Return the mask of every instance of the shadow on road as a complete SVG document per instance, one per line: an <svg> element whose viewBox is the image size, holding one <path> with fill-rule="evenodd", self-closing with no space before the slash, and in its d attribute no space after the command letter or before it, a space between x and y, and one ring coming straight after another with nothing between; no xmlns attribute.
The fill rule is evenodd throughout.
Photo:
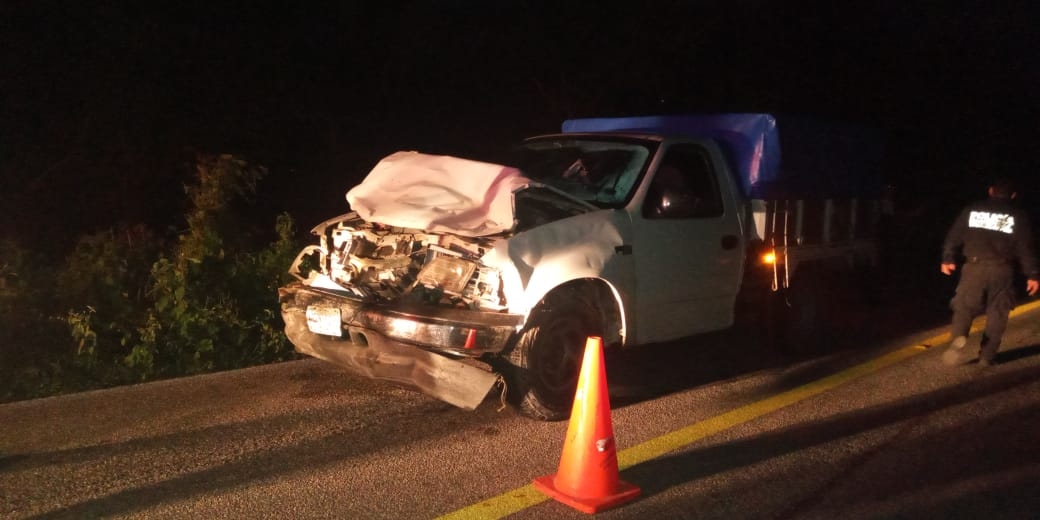
<svg viewBox="0 0 1040 520"><path fill-rule="evenodd" d="M622 479L641 483L644 496L658 494L671 487L751 465L809 448L903 422L909 421L975 400L1001 393L1035 382L1040 376L1040 367L1033 366L1012 371L998 373L992 372L960 384L872 408L851 411L818 421L795 425L757 437L650 460L622 471ZM971 427L993 429L999 421L1010 437L1021 437L1007 440L1018 446L1027 446L1025 453L1018 451L1011 456L981 446L985 439L992 439L993 435L974 435L959 432L958 436L980 444L977 450L966 448L952 457L939 457L926 463L938 466L939 470L930 473L922 471L917 478L933 481L916 481L914 485L923 488L955 479L968 479L984 470L995 474L1023 466L1031 466L1040 462L1040 444L1035 443L1031 429L1022 427L1022 414L1035 418L1040 411L1033 407L1015 412L1012 416L998 415ZM904 444L907 440L896 433L886 443L854 456L866 459L883 450L914 452ZM906 492L907 481L878 482L893 495ZM927 458L925 449L942 451L942 439L933 439L933 445L920 447L914 459ZM811 496L805 503L795 504L787 516L797 516L798 508L810 506ZM1025 355L1035 355L1040 349L1040 345L1034 345L1013 352L1026 351ZM856 463L845 462L846 466L859 467ZM841 473L833 479L842 479Z"/></svg>
<svg viewBox="0 0 1040 520"><path fill-rule="evenodd" d="M29 517L35 519L96 518L130 515L160 505L278 481L299 473L314 471L368 455L374 450L395 449L453 434L466 427L476 435L498 436L499 430L489 425L503 416L492 406L471 413L417 394L409 405L386 407L376 398L349 404L290 411L252 420L238 421L115 442L102 442L89 446L0 457L0 469L7 471L36 472L51 471L55 467L68 467L72 478L83 477L76 485L84 492L77 492L77 502ZM327 392L342 379L326 377L322 392ZM87 466L103 464L107 469L101 474L81 470ZM153 475L169 470L173 475L156 480ZM257 432L263 432L265 443L256 442ZM394 392L392 385L383 385L387 392Z"/></svg>
<svg viewBox="0 0 1040 520"><path fill-rule="evenodd" d="M620 407L716 382L748 375L762 370L782 368L800 364L800 369L788 377L788 383L794 378L807 382L847 367L851 362L870 354L878 347L916 333L945 325L950 317L947 302L940 298L924 298L928 294L909 291L897 298L891 295L881 302L843 309L839 317L840 326L817 346L794 352L776 350L763 337L747 327L735 327L725 331L701 335L668 342L605 352L612 405Z"/></svg>

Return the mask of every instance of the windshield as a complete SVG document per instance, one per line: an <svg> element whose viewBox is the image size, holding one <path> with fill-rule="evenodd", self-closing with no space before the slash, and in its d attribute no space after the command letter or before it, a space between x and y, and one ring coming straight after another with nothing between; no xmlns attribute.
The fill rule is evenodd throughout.
<svg viewBox="0 0 1040 520"><path fill-rule="evenodd" d="M519 150L518 167L525 176L600 207L621 207L626 203L657 146L656 142L644 140L555 136L524 141Z"/></svg>

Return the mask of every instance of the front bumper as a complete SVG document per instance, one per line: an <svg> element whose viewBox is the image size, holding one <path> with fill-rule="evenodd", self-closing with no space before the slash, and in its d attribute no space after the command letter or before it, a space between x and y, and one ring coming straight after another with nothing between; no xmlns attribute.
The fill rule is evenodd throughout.
<svg viewBox="0 0 1040 520"><path fill-rule="evenodd" d="M386 380L413 387L431 396L462 408L476 409L500 376L458 357L475 358L482 354L502 352L523 318L515 315L430 307L394 307L370 304L345 296L295 283L279 289L286 334L298 352L331 362L368 378ZM312 332L308 324L308 307L334 308L339 310L342 333L339 337Z"/></svg>

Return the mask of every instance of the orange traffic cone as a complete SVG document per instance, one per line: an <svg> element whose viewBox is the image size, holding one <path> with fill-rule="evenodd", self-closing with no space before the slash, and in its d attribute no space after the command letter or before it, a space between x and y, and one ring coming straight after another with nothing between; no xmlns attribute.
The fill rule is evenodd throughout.
<svg viewBox="0 0 1040 520"><path fill-rule="evenodd" d="M558 501L587 513L594 513L634 499L641 493L640 488L620 480L607 388L605 367L602 361L602 343L600 337L588 337L568 429L557 474L536 478L533 483L536 488Z"/></svg>

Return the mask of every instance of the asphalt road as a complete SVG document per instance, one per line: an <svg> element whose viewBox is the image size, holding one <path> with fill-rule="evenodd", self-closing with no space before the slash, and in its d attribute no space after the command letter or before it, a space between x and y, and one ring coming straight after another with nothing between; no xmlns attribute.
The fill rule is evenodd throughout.
<svg viewBox="0 0 1040 520"><path fill-rule="evenodd" d="M944 323L899 319L899 312L868 316L859 327L835 336L827 351L785 357L730 333L649 347L641 351L607 356L609 391L622 479L642 488L639 499L595 516L610 518L1035 518L1040 504L1040 313L1033 304L1012 320L998 366L944 367L938 357L947 338ZM568 422L544 423L527 420L491 397L475 412L459 410L409 390L355 378L314 359L230 372L0 405L0 518L498 518L585 518L589 516L543 496L529 486L532 479L557 472Z"/></svg>

